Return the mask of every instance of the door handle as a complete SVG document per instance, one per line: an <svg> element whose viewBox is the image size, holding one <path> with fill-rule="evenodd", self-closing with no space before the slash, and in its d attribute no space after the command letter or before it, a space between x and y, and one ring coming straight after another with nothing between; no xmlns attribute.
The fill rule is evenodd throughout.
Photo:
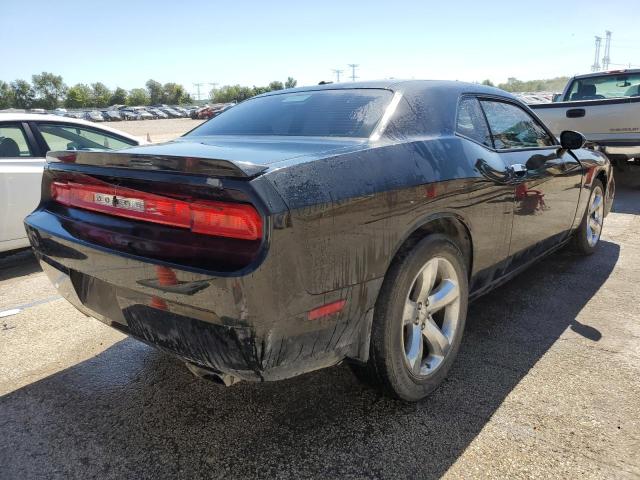
<svg viewBox="0 0 640 480"><path fill-rule="evenodd" d="M570 109L566 111L566 117L569 118L578 118L583 117L587 114L586 113L585 109L581 108L577 108L573 109Z"/></svg>

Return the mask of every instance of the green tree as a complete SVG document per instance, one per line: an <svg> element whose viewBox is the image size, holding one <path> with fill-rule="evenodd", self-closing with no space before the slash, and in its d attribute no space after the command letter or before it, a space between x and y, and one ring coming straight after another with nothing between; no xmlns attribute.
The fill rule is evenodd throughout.
<svg viewBox="0 0 640 480"><path fill-rule="evenodd" d="M109 101L109 105L123 105L127 104L127 100L128 94L126 90L118 86L114 91Z"/></svg>
<svg viewBox="0 0 640 480"><path fill-rule="evenodd" d="M127 104L133 106L149 105L151 100L149 99L151 98L149 94L146 89L140 88L134 88L129 93Z"/></svg>
<svg viewBox="0 0 640 480"><path fill-rule="evenodd" d="M486 86L495 87L495 85L488 79L486 79L482 81L481 84Z"/></svg>
<svg viewBox="0 0 640 480"><path fill-rule="evenodd" d="M100 108L108 107L112 93L108 87L100 82L91 84L92 93L91 91L91 105Z"/></svg>
<svg viewBox="0 0 640 480"><path fill-rule="evenodd" d="M210 93L211 100L218 103L224 103L236 101L236 102L240 102L255 95L255 90L252 88L235 84L237 85L227 85L217 89L213 89Z"/></svg>
<svg viewBox="0 0 640 480"><path fill-rule="evenodd" d="M510 92L531 92L548 91L553 92L562 91L569 78L567 77L558 77L550 79L542 79L526 81L521 81L514 77L509 77L506 83L501 83L497 87Z"/></svg>
<svg viewBox="0 0 640 480"><path fill-rule="evenodd" d="M14 106L15 100L14 93L10 85L6 82L0 80L0 109L5 109L10 108Z"/></svg>
<svg viewBox="0 0 640 480"><path fill-rule="evenodd" d="M297 80L296 80L292 77L289 76L286 81L284 85L287 89L291 88L295 88L297 85Z"/></svg>
<svg viewBox="0 0 640 480"><path fill-rule="evenodd" d="M165 103L164 94L164 90L162 84L152 79L151 79L146 82L146 88L148 92L148 96L151 104L158 104Z"/></svg>
<svg viewBox="0 0 640 480"><path fill-rule="evenodd" d="M32 76L33 88L36 98L34 104L42 108L49 109L54 109L60 105L64 99L67 88L63 81L62 77L48 72L44 72Z"/></svg>
<svg viewBox="0 0 640 480"><path fill-rule="evenodd" d="M256 95L260 95L268 92L272 90L267 86L260 87L256 86L253 86L253 94Z"/></svg>
<svg viewBox="0 0 640 480"><path fill-rule="evenodd" d="M269 83L268 87L269 91L277 90L281 90L284 89L284 86L282 82L278 81L273 81Z"/></svg>
<svg viewBox="0 0 640 480"><path fill-rule="evenodd" d="M192 101L190 96L182 85L174 83L166 83L163 87L163 96L164 102L173 105L177 105L191 102Z"/></svg>
<svg viewBox="0 0 640 480"><path fill-rule="evenodd" d="M26 81L22 79L14 80L10 85L13 95L14 101L14 105L16 108L27 109L32 108L35 98L35 93L31 85Z"/></svg>
<svg viewBox="0 0 640 480"><path fill-rule="evenodd" d="M66 94L66 98L64 103L66 107L73 108L84 108L90 106L92 103L92 89L88 85L84 84L76 84L68 89Z"/></svg>

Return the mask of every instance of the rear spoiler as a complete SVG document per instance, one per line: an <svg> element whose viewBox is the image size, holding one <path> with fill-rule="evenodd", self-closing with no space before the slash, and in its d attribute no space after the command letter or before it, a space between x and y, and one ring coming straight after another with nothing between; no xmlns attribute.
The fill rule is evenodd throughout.
<svg viewBox="0 0 640 480"><path fill-rule="evenodd" d="M47 163L61 163L110 167L195 174L216 177L252 178L267 170L267 166L243 162L199 157L168 155L150 153L130 153L126 150L122 151L105 151L89 150L87 151L60 151L48 152L46 158Z"/></svg>

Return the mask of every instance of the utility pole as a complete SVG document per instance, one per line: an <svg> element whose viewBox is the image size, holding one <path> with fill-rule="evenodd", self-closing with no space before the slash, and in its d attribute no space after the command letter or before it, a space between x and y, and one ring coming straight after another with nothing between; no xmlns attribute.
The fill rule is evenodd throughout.
<svg viewBox="0 0 640 480"><path fill-rule="evenodd" d="M595 36L595 52L594 63L592 66L591 71L596 72L600 70L599 58L600 54L600 49L601 45L602 37L598 36Z"/></svg>
<svg viewBox="0 0 640 480"><path fill-rule="evenodd" d="M336 77L336 83L339 83L340 81L340 74L344 71L340 69L333 69L332 71L335 73Z"/></svg>
<svg viewBox="0 0 640 480"><path fill-rule="evenodd" d="M610 52L611 36L612 32L607 30L606 32L605 30L605 37L606 35L605 44L604 55L602 61L602 67L604 71L608 70L610 62Z"/></svg>
<svg viewBox="0 0 640 480"><path fill-rule="evenodd" d="M193 84L197 89L197 100L199 101L201 100L201 96L200 87L206 84L202 83L195 83Z"/></svg>
<svg viewBox="0 0 640 480"><path fill-rule="evenodd" d="M218 85L218 83L214 82L208 82L208 86L209 84L212 88L212 90L216 88Z"/></svg>
<svg viewBox="0 0 640 480"><path fill-rule="evenodd" d="M352 73L351 78L354 83L356 79L360 77L356 76L356 68L360 65L356 64L348 64L348 66L352 69Z"/></svg>

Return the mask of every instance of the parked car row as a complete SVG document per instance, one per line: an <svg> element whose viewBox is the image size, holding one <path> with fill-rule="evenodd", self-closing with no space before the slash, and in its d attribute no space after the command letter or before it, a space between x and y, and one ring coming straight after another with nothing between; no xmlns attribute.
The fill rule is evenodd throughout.
<svg viewBox="0 0 640 480"><path fill-rule="evenodd" d="M107 109L75 110L68 110L64 108L57 108L49 112L42 109L32 109L29 113L38 113L42 114L49 113L60 116L65 117L86 120L93 122L106 122L128 120L146 120L176 118L210 118L215 115L201 116L193 114L204 109L212 108L207 105L205 107L191 106L172 106L161 104L163 105L145 106L135 106L115 105ZM214 110L218 113L227 105L222 105Z"/></svg>

